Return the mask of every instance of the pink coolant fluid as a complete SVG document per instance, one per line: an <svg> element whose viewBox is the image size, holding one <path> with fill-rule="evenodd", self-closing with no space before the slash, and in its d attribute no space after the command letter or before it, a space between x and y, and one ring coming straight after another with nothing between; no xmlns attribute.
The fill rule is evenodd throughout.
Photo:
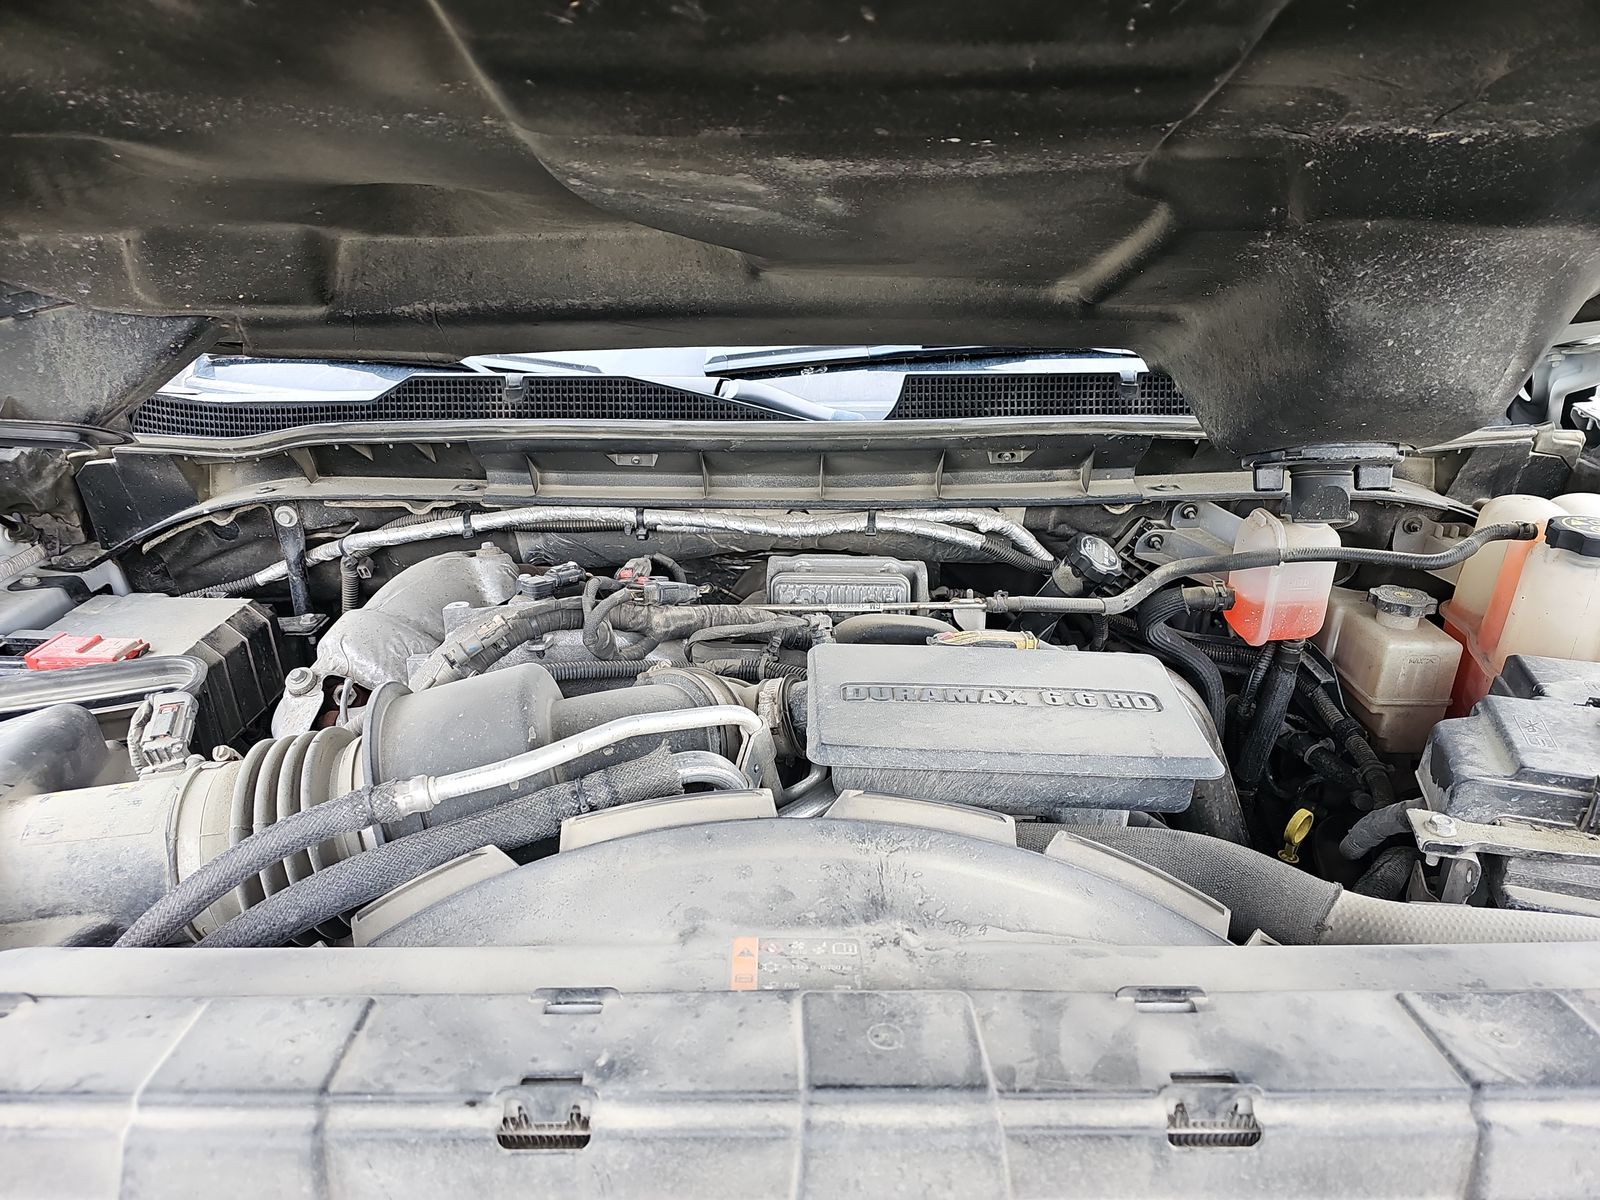
<svg viewBox="0 0 1600 1200"><path fill-rule="evenodd" d="M1311 637L1323 626L1336 568L1334 563L1306 562L1231 572L1227 581L1235 593L1235 604L1224 614L1229 625L1245 642L1258 647L1269 642ZM1237 552L1271 549L1284 550L1315 547L1336 547L1340 544L1337 532L1328 525L1284 522L1265 509L1255 509L1239 527L1233 548Z"/></svg>

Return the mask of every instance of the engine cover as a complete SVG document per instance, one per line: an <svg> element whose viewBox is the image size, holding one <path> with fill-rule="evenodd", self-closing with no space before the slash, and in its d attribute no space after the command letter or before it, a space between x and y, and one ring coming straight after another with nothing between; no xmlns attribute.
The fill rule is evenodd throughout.
<svg viewBox="0 0 1600 1200"><path fill-rule="evenodd" d="M1020 815L1047 815L1078 809L1180 810L1188 806L1196 781L1220 778L1225 768L1163 665L1147 655L976 647L826 644L809 652L807 746L810 760L831 767L835 787L967 803Z"/></svg>

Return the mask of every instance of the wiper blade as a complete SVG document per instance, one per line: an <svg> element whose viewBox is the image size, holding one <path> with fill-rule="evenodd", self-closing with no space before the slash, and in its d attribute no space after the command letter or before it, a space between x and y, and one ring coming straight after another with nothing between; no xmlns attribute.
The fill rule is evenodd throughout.
<svg viewBox="0 0 1600 1200"><path fill-rule="evenodd" d="M859 346L855 347L786 347L709 356L706 361L706 372L724 377L758 378L824 373L835 370L859 370L935 364L946 367L979 367L1010 362L1056 364L1082 363L1086 360L1140 363L1139 356L1127 350L1094 348L1065 350L999 346Z"/></svg>

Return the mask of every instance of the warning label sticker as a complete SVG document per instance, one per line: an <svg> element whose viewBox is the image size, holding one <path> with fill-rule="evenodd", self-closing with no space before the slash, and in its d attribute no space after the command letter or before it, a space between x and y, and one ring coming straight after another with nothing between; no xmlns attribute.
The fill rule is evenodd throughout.
<svg viewBox="0 0 1600 1200"><path fill-rule="evenodd" d="M848 989L861 986L863 955L860 939L821 934L807 936L747 935L734 937L731 941L729 961L729 990Z"/></svg>

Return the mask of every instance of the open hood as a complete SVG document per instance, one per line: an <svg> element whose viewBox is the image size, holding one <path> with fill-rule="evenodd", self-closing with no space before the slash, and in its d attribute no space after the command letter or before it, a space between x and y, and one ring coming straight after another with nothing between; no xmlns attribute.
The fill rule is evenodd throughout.
<svg viewBox="0 0 1600 1200"><path fill-rule="evenodd" d="M0 396L7 418L115 424L163 377L211 346L268 354L456 359L474 353L665 345L888 342L1130 347L1175 377L1215 440L1238 455L1340 441L1432 442L1468 431L1498 414L1542 349L1600 285L1600 12L1583 0L1294 3L1283 0L1120 0L1020 3L694 0L668 5L593 0L191 4L135 0L85 13L44 0L17 0L0 13L0 280Z"/></svg>

